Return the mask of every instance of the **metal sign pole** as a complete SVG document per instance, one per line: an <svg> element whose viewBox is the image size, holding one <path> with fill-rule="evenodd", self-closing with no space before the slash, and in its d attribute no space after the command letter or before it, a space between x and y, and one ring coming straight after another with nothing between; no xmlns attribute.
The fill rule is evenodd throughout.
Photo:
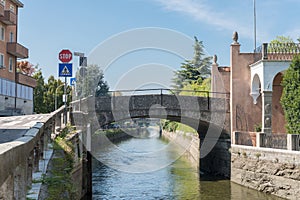
<svg viewBox="0 0 300 200"><path fill-rule="evenodd" d="M64 123L66 126L67 122L67 77L65 77L64 92L64 107L65 105L64 110Z"/></svg>

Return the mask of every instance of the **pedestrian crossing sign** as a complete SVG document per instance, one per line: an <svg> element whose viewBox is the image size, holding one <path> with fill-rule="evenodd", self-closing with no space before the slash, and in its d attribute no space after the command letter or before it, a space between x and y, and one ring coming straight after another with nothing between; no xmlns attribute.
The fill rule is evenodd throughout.
<svg viewBox="0 0 300 200"><path fill-rule="evenodd" d="M72 77L72 63L59 63L59 77Z"/></svg>
<svg viewBox="0 0 300 200"><path fill-rule="evenodd" d="M70 78L70 82L72 86L75 86L76 82L76 78Z"/></svg>

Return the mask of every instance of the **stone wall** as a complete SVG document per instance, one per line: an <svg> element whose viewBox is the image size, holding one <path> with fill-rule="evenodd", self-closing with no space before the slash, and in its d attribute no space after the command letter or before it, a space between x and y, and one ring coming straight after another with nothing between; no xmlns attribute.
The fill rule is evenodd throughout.
<svg viewBox="0 0 300 200"><path fill-rule="evenodd" d="M175 142L182 147L186 148L186 152L185 156L187 156L194 166L195 166L201 170L201 172L207 173L216 176L221 176L226 178L230 178L230 154L229 150L230 146L230 139L219 138L211 152L201 158L200 150L201 144L203 141L199 139L198 135L196 135L189 133L184 133L180 131L173 133L163 131L163 136L172 141Z"/></svg>
<svg viewBox="0 0 300 200"><path fill-rule="evenodd" d="M192 165L197 168L199 169L200 165L199 166L200 154L199 148L200 142L198 135L193 135L195 134L189 133L177 132L176 133L172 132L163 131L162 134L163 137L179 145L184 148L187 147L184 156L185 156L190 160Z"/></svg>
<svg viewBox="0 0 300 200"><path fill-rule="evenodd" d="M20 113L14 113L17 114L22 114L29 115L33 113L33 101L31 100L20 99L20 98L15 99L15 97L11 97L0 95L0 112L4 115L12 115L14 114L12 109L16 108L15 107L15 100L17 104L16 106L17 110Z"/></svg>
<svg viewBox="0 0 300 200"><path fill-rule="evenodd" d="M231 158L230 151L229 151L231 144L230 139L223 138L219 138L212 150L205 156L202 157L200 161L200 170L204 172L215 176L219 176L230 179L231 161L230 163ZM214 142L212 138L210 142Z"/></svg>
<svg viewBox="0 0 300 200"><path fill-rule="evenodd" d="M231 181L250 188L256 189L256 190L272 194L289 199L300 199L300 152L284 150L264 148L248 147L244 146L232 145L231 150Z"/></svg>

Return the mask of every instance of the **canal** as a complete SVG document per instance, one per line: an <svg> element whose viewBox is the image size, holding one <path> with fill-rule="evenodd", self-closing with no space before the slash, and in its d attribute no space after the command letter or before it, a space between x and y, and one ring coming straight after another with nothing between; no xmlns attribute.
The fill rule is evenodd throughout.
<svg viewBox="0 0 300 200"><path fill-rule="evenodd" d="M193 199L216 200L239 200L256 199L279 200L279 198L237 185L228 180L224 180L214 177L203 175L199 176L199 173L187 158L186 156L178 155L178 150L167 142L159 138L158 133L146 138L133 138L116 143L114 143L116 148L110 148L103 152L95 153L93 161L93 199L98 200L126 199L139 200L164 199L184 200ZM134 157L123 157L118 154L119 151L133 153ZM154 151L158 152L159 158L153 161ZM154 165L153 170L145 166Z"/></svg>

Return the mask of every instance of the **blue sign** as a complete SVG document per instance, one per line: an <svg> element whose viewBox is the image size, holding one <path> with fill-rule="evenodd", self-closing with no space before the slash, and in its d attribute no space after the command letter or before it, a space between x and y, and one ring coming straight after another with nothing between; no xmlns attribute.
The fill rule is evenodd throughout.
<svg viewBox="0 0 300 200"><path fill-rule="evenodd" d="M72 63L59 63L59 77L72 77Z"/></svg>
<svg viewBox="0 0 300 200"><path fill-rule="evenodd" d="M76 83L76 78L70 78L70 83L73 87Z"/></svg>

